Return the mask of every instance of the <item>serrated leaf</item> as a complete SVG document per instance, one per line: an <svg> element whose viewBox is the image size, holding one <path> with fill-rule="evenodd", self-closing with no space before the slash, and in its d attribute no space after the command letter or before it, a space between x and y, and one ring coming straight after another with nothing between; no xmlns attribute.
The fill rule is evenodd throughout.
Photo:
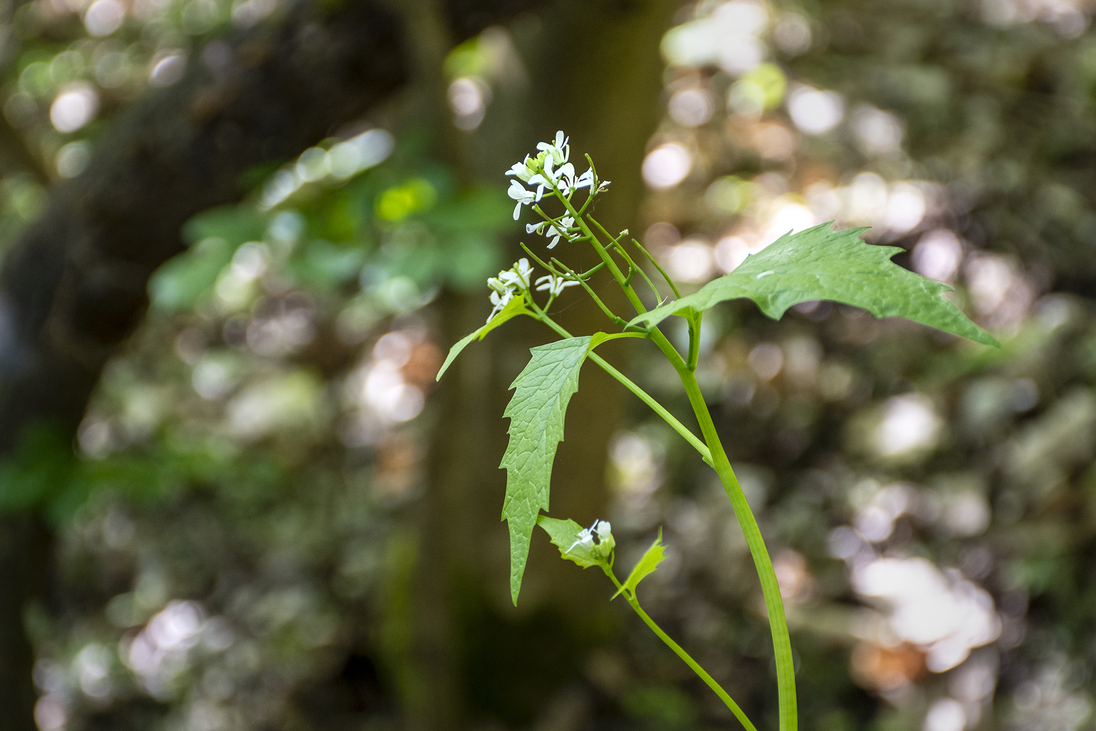
<svg viewBox="0 0 1096 731"><path fill-rule="evenodd" d="M547 532L552 543L558 547L562 558L573 561L583 568L598 566L601 562L599 558L590 547L580 542L579 534L585 529L574 521L569 519L565 520L554 519L545 515L540 515L537 520L537 524Z"/></svg>
<svg viewBox="0 0 1096 731"><path fill-rule="evenodd" d="M865 228L833 230L832 221L795 234L786 234L765 249L749 256L732 272L709 283L695 293L652 310L633 319L632 325L654 325L671 315L701 312L725 300L747 298L754 300L766 315L777 320L792 305L811 300L832 300L863 308L877 317L898 316L985 344L1000 347L996 339L968 319L956 305L942 295L952 287L901 268L890 260L903 249L867 244L858 238Z"/></svg>
<svg viewBox="0 0 1096 731"><path fill-rule="evenodd" d="M625 591L634 598L636 588L641 581L656 570L658 566L665 558L665 547L662 541L662 531L660 527L658 536L654 542L643 555L617 593L611 598L615 598Z"/></svg>
<svg viewBox="0 0 1096 731"><path fill-rule="evenodd" d="M551 471L558 444L563 438L566 407L572 395L577 391L580 368L589 350L590 336L566 339L531 349L532 358L510 387L516 390L503 415L511 419L508 431L510 438L500 466L507 470L507 483L502 518L507 521L510 537L510 582L512 601L516 604L527 559L532 532L540 511L548 509Z"/></svg>
<svg viewBox="0 0 1096 731"><path fill-rule="evenodd" d="M445 360L436 377L436 381L440 381L441 377L464 348L476 339L482 339L490 332L514 317L529 313L525 306L524 294L518 294L499 312L483 326L463 338L452 346Z"/></svg>

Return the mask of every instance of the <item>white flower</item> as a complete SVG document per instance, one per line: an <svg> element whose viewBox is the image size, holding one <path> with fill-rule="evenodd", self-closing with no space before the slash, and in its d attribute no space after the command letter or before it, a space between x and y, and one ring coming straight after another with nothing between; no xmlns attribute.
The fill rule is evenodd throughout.
<svg viewBox="0 0 1096 731"><path fill-rule="evenodd" d="M593 173L592 169L589 169L580 176L573 186L574 189L585 188L591 187L593 183Z"/></svg>
<svg viewBox="0 0 1096 731"><path fill-rule="evenodd" d="M517 201L514 211L513 217L515 221L519 218L522 205L527 205L539 200L539 196L525 188L521 183L516 180L512 180L508 192L508 196Z"/></svg>
<svg viewBox="0 0 1096 731"><path fill-rule="evenodd" d="M494 306L492 311L487 319L487 322L494 318L496 314L502 310L514 297L514 293L511 289L501 292L493 291L490 296L490 301Z"/></svg>
<svg viewBox="0 0 1096 731"><path fill-rule="evenodd" d="M553 296L559 295L566 287L579 285L578 281L566 279L552 275L546 275L536 280L536 291L547 291Z"/></svg>
<svg viewBox="0 0 1096 731"><path fill-rule="evenodd" d="M557 245L561 237L571 240L569 229L575 224L575 219L570 216L564 216L556 223L552 223L546 236L551 236L552 240L547 248L552 249Z"/></svg>
<svg viewBox="0 0 1096 731"><path fill-rule="evenodd" d="M526 258L522 258L509 270L501 271L497 277L492 277L487 280L488 287L492 290L490 300L494 307L488 318L488 322L510 302L518 291L528 291L530 287L531 276L533 269Z"/></svg>
<svg viewBox="0 0 1096 731"><path fill-rule="evenodd" d="M546 159L551 158L556 166L567 162L569 158L569 137L565 136L564 131L558 130L555 136L554 144L543 142L537 144L537 149L547 153Z"/></svg>
<svg viewBox="0 0 1096 731"><path fill-rule="evenodd" d="M612 535L611 524L607 521L599 520L594 523L592 528L597 535L601 543L611 542L615 547L615 540Z"/></svg>
<svg viewBox="0 0 1096 731"><path fill-rule="evenodd" d="M570 241L571 237L570 229L574 224L574 219L570 216L564 216L558 221L548 227L548 232L544 235L551 238L551 243L547 244L549 249L555 249L556 245L561 237Z"/></svg>
<svg viewBox="0 0 1096 731"><path fill-rule="evenodd" d="M561 181L560 190L563 195L569 196L574 192L581 188L591 187L593 182L593 172L590 168L576 180L574 177L574 167L569 164L565 166L570 168L569 174Z"/></svg>
<svg viewBox="0 0 1096 731"><path fill-rule="evenodd" d="M505 283L500 278L492 277L487 280L488 287L495 292L501 294L505 292L509 289Z"/></svg>
<svg viewBox="0 0 1096 731"><path fill-rule="evenodd" d="M515 164L504 174L516 176L520 181L529 182L530 178L535 175L535 170L531 168L530 163L531 158L527 155L523 161Z"/></svg>
<svg viewBox="0 0 1096 731"><path fill-rule="evenodd" d="M565 163L556 170L551 157L547 157L544 163L544 176L550 180L557 187L563 187L569 185L573 180L575 172L573 166L570 162Z"/></svg>
<svg viewBox="0 0 1096 731"><path fill-rule="evenodd" d="M569 552L580 546L584 547L602 558L607 558L615 547L615 540L612 534L610 522L598 519L590 528L584 529L578 534L578 539L566 550Z"/></svg>
<svg viewBox="0 0 1096 731"><path fill-rule="evenodd" d="M593 190L595 177L592 167L578 177L573 164L569 162L569 138L562 131L558 131L553 142L541 142L537 144L538 155L534 158L528 156L521 162L515 164L505 173L518 179L511 181L508 195L517 202L514 212L514 220L519 219L521 206L540 201L547 189L556 192L568 199L579 189L589 188L592 195L602 191L609 185L609 181L598 181L597 190ZM532 192L525 186L536 187ZM526 228L530 234L533 229Z"/></svg>
<svg viewBox="0 0 1096 731"><path fill-rule="evenodd" d="M546 164L544 175L538 173L530 178L528 182L529 185L536 185L537 189L535 195L535 199L538 203L542 198L546 186L554 188L557 187L554 180L551 177L551 171Z"/></svg>
<svg viewBox="0 0 1096 731"><path fill-rule="evenodd" d="M547 248L552 249L557 245L561 237L573 241L570 229L574 226L575 220L572 216L564 216L556 222L543 221L536 224L526 224L526 230L527 234L537 233L542 234L552 239ZM548 227L547 233L543 232L546 226Z"/></svg>
<svg viewBox="0 0 1096 731"><path fill-rule="evenodd" d="M524 290L528 290L530 285L530 276L533 269L526 258L521 258L509 271L500 272L498 277L508 288L512 288Z"/></svg>

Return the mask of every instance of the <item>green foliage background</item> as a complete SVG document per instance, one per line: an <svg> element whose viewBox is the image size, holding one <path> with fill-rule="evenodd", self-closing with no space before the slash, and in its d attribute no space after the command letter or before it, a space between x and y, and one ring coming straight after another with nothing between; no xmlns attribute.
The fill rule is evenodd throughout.
<svg viewBox="0 0 1096 731"><path fill-rule="evenodd" d="M433 380L454 335L446 320L457 310L479 325L489 311L484 280L518 255L503 170L480 170L489 147L527 148L556 131L527 84L541 48L563 64L567 38L550 37L551 8L461 45L412 97L273 170L255 171L255 192L245 204L200 215L182 233L191 246L153 278L148 321L106 373L74 446L37 431L0 471L0 508L42 510L64 534L48 604L29 608L42 728L432 728L423 709L444 692L455 698L447 729L733 729L729 714L621 605L569 615L533 591L520 614L509 608L501 489L482 497L492 521L458 546L435 545L429 515L451 511L430 455L462 425L446 426ZM843 226L871 225L868 241L902 248L895 262L949 280L957 303L1003 343L1000 352L825 302L796 306L777 324L746 302L715 310L706 322L701 378L786 586L805 726L824 730L997 728L1076 729L1092 724L1096 545L1096 334L1093 305L1096 44L1087 3L991 1L714 2L681 5L664 39L663 116L647 147L688 161L675 184L645 189L639 220L621 220L676 273L694 277L693 291L768 237L835 218ZM633 566L663 525L667 559L643 584L643 605L765 725L774 725L775 696L759 592L745 545L709 469L637 403L613 427L608 494L595 514L558 517L612 520L623 566ZM6 240L40 212L46 184L76 172L120 107L163 79L149 72L174 52L189 57L261 6L203 0L132 4L118 28L95 36L87 5L34 1L11 8L3 48L3 109L17 153L0 181L0 228ZM855 573L881 558L938 573L936 601L983 590L998 631L954 667L931 669L931 644L893 635L895 610ZM505 391L534 343L514 335L504 348L466 351ZM644 351L620 358L644 388L685 414L675 379ZM430 562L464 551L491 569L455 577L456 597L436 602ZM61 93L92 89L98 113L70 133L51 125L50 109ZM480 93L473 116L443 106L444 87ZM370 164L340 169L348 140L369 140ZM421 650L426 635L455 650L448 667ZM617 187L640 170L601 170ZM586 489L568 476L552 496ZM837 106L840 118L823 132L818 121ZM568 423L567 440L583 441L583 424ZM501 405L488 424L504 435ZM577 132L572 145L600 159ZM612 591L590 590L599 607Z"/></svg>

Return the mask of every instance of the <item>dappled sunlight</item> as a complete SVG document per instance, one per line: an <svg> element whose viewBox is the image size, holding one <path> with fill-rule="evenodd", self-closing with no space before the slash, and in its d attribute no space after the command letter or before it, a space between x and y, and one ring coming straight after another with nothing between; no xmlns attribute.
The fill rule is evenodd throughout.
<svg viewBox="0 0 1096 731"><path fill-rule="evenodd" d="M93 87L84 83L76 83L66 88L59 94L50 107L50 120L57 131L64 133L74 132L84 127L94 119L99 107L99 97Z"/></svg>
<svg viewBox="0 0 1096 731"><path fill-rule="evenodd" d="M675 279L689 283L702 283L709 280L714 270L714 253L711 246L701 239L691 238L665 249L664 258L668 270Z"/></svg>
<svg viewBox="0 0 1096 731"><path fill-rule="evenodd" d="M804 84L792 89L788 96L788 111L797 128L808 135L821 135L833 130L844 118L844 101L840 95L834 92L815 89Z"/></svg>
<svg viewBox="0 0 1096 731"><path fill-rule="evenodd" d="M936 445L942 422L935 412L930 401L917 394L890 398L885 404L880 418L874 429L872 445L876 452L883 457L897 457L913 452L932 448Z"/></svg>
<svg viewBox="0 0 1096 731"><path fill-rule="evenodd" d="M876 635L864 637L885 646L908 642L924 649L926 667L933 672L944 672L962 663L973 649L994 641L1000 633L1000 623L995 614L992 599L984 590L959 577L946 575L929 562L919 558L880 558L853 565L851 578L854 589L864 598L880 602L887 613L886 625L880 626Z"/></svg>
<svg viewBox="0 0 1096 731"><path fill-rule="evenodd" d="M680 144L674 143L667 143L657 147L649 153L644 160L642 168L643 178L650 187L656 189L672 188L684 180L689 173L692 166L692 158L690 152Z"/></svg>
<svg viewBox="0 0 1096 731"><path fill-rule="evenodd" d="M328 151L321 148L311 148L300 155L295 165L283 169L272 175L264 187L260 205L271 210L284 202L305 184L319 182L329 177L334 183L345 180L381 163L393 152L394 141L390 133L382 129L371 129L335 144Z"/></svg>

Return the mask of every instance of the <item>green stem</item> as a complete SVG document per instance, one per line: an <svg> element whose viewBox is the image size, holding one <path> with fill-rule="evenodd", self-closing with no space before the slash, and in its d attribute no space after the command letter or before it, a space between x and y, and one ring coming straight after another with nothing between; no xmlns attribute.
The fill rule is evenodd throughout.
<svg viewBox="0 0 1096 731"><path fill-rule="evenodd" d="M536 254L523 242L519 242L519 245L529 256L533 258L535 262L553 274L558 274L551 264L548 263L543 260Z"/></svg>
<svg viewBox="0 0 1096 731"><path fill-rule="evenodd" d="M580 277L572 270L557 259L554 259L565 272L567 274L572 277L573 281L577 281L607 317L615 324L623 328L627 328L627 321L613 313L604 303L584 279Z"/></svg>
<svg viewBox="0 0 1096 731"><path fill-rule="evenodd" d="M578 275L581 278L586 279L588 278L601 269L605 267L603 262L596 265L590 269L585 272ZM553 257L553 261L560 261L554 257Z"/></svg>
<svg viewBox="0 0 1096 731"><path fill-rule="evenodd" d="M759 576L770 625L776 663L779 704L780 731L795 731L797 727L797 706L794 664L787 621L776 575L759 527L724 450L694 373L686 368L678 370L704 437L713 458L713 466L725 489L745 537Z"/></svg>
<svg viewBox="0 0 1096 731"><path fill-rule="evenodd" d="M602 565L602 569L613 582L631 607L650 629L709 686L725 704L748 731L757 731L755 726L732 698L686 651L664 632L650 616L642 609L634 595L627 591L623 591L620 583L609 567Z"/></svg>
<svg viewBox="0 0 1096 731"><path fill-rule="evenodd" d="M591 352L588 357L647 405L696 450L707 464L712 465L711 453L707 445L694 434L655 399L600 356L595 353ZM569 332L549 318L535 303L529 302L530 306L537 314L539 319L561 336L567 338L573 337Z"/></svg>
<svg viewBox="0 0 1096 731"><path fill-rule="evenodd" d="M585 221L580 213L576 211L571 202L556 189L553 189L554 193L576 220L576 224L580 227L584 234L589 237L589 241L623 290L635 310L641 314L648 311L632 287L627 281L616 262L612 258Z"/></svg>
<svg viewBox="0 0 1096 731"><path fill-rule="evenodd" d="M654 258L637 240L633 238L632 242L647 258L659 272L670 287L677 299L682 298L673 280L658 262Z"/></svg>
<svg viewBox="0 0 1096 731"><path fill-rule="evenodd" d="M700 325L701 313L697 314L688 318L689 341L686 365L689 370L695 371L698 363L700 334ZM613 237L597 220L590 216L590 220L610 239L615 247L624 257L631 267L642 273L644 278L654 292L656 297L659 297L658 290L638 265L633 261L617 238ZM676 297L680 298L680 294L669 276L647 252L643 250L659 270L674 292ZM631 290L630 282L626 281L621 285Z"/></svg>
<svg viewBox="0 0 1096 731"><path fill-rule="evenodd" d="M700 455L705 463L712 465L712 457L708 446L698 438L656 400L601 357L595 353L590 353L589 358L602 368L646 404L672 428L688 442Z"/></svg>
<svg viewBox="0 0 1096 731"><path fill-rule="evenodd" d="M700 319L702 315L699 313L688 318L689 338L689 347L687 361L687 366L691 371L695 371L698 364L700 339Z"/></svg>
<svg viewBox="0 0 1096 731"><path fill-rule="evenodd" d="M607 236L613 240L613 244L620 253L631 268L636 270L647 284L658 303L662 304L663 299L661 293L641 266L634 261L618 237L614 239L594 217L590 215L590 220L594 222Z"/></svg>

